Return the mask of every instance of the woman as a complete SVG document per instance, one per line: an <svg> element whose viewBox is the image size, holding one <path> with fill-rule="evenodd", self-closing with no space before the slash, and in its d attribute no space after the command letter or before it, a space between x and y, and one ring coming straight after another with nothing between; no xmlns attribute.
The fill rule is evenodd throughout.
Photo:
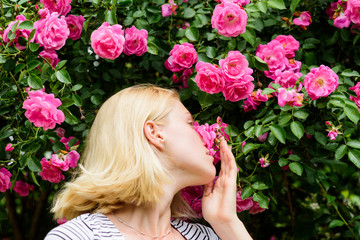
<svg viewBox="0 0 360 240"><path fill-rule="evenodd" d="M107 100L99 110L89 134L85 151L82 157L82 164L76 178L65 186L55 199L52 210L56 219L65 217L69 221L47 233L46 240L69 239L102 239L137 240L162 239L166 240L193 239L252 239L238 218L236 212L236 181L237 169L234 158L224 139L220 142L221 170L215 185L213 181L216 172L213 162L213 157L209 155L200 136L194 129L192 116L182 104L176 92L151 85L139 85L122 90ZM172 218L193 217L193 213L180 194L181 189L191 185L204 185L204 195L202 201L203 216L210 224L214 230L199 224L190 224L180 220L171 220Z"/></svg>

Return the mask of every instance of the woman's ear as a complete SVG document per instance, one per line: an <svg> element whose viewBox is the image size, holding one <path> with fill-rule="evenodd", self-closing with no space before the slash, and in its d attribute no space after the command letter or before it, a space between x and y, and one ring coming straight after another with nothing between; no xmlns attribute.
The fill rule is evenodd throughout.
<svg viewBox="0 0 360 240"><path fill-rule="evenodd" d="M154 121L148 120L150 121L146 121L144 125L144 133L149 142L162 152L164 148L164 135L162 130Z"/></svg>

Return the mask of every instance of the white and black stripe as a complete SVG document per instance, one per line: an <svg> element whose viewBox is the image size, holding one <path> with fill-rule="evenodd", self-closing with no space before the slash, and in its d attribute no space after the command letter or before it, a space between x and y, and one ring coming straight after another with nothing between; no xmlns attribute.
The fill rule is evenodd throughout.
<svg viewBox="0 0 360 240"><path fill-rule="evenodd" d="M55 228L49 232L45 238L45 240L114 240L125 240L125 239L115 226L105 215L98 213L91 214L87 213L88 214L83 214ZM220 240L220 238L216 235L212 229L200 224L190 223L177 219L171 222L172 226L176 229L188 240Z"/></svg>

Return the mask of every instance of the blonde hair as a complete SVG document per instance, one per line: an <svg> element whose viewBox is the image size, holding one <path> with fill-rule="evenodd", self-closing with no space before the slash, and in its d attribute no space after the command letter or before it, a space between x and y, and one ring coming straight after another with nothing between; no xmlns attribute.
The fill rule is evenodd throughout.
<svg viewBox="0 0 360 240"><path fill-rule="evenodd" d="M160 125L166 124L165 119L171 110L175 101L180 100L177 92L148 84L146 85L138 85L124 89L111 97L102 105L94 121L88 136L84 153L81 158L82 163L76 177L71 181L65 184L64 188L56 196L51 210L54 214L55 219L64 217L69 220L82 214L96 212L107 214L128 204L138 206L145 205L157 202L163 193L163 185L172 182L164 166L160 161L157 155L157 149L147 141L143 128L146 121L151 120ZM178 193L173 200L172 207L173 216L182 216L193 217L194 215L190 208Z"/></svg>

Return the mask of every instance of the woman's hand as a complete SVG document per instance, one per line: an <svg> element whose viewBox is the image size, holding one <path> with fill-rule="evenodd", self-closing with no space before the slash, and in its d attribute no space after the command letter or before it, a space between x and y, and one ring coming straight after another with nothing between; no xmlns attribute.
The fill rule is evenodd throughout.
<svg viewBox="0 0 360 240"><path fill-rule="evenodd" d="M220 147L221 169L218 177L215 183L213 181L209 183L204 186L204 194L202 200L202 210L205 220L211 224L217 222L225 223L233 221L234 219L238 219L236 212L236 194L237 190L236 188L237 168L234 157L231 151L231 149L223 138L220 143Z"/></svg>

